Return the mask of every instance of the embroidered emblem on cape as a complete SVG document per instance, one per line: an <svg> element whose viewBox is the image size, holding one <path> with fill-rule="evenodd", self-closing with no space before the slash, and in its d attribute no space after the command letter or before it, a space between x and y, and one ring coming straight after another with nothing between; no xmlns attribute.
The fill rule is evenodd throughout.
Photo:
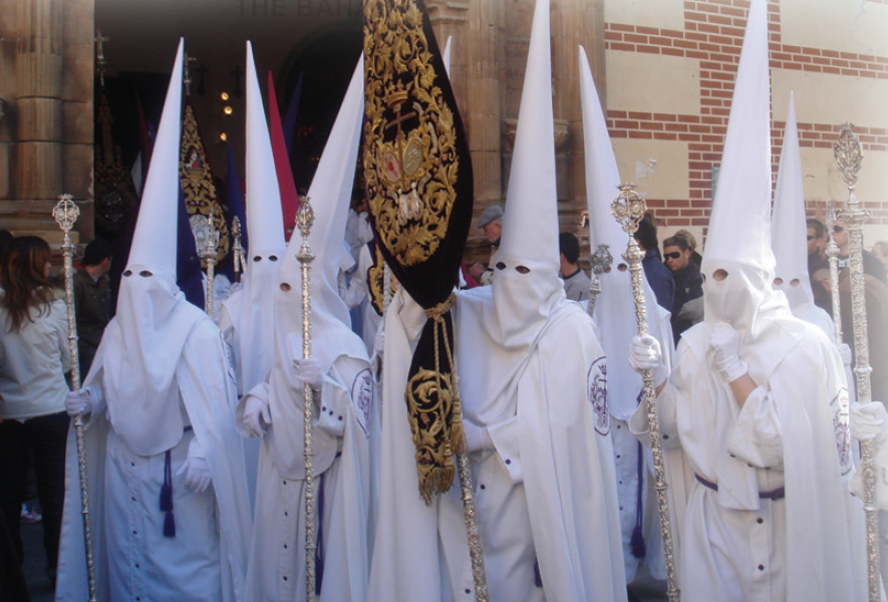
<svg viewBox="0 0 888 602"><path fill-rule="evenodd" d="M356 409L356 414L359 425L364 433L365 437L369 437L369 428L373 406L373 386L371 373L369 369L363 369L356 377L352 386L351 397Z"/></svg>
<svg viewBox="0 0 888 602"><path fill-rule="evenodd" d="M847 389L842 388L836 396L830 403L830 407L832 414L833 425L835 430L836 443L841 473L844 476L852 469L852 451L849 416L849 397Z"/></svg>
<svg viewBox="0 0 888 602"><path fill-rule="evenodd" d="M606 358L603 356L593 362L588 373L587 380L587 388L589 401L592 406L593 411L594 427L597 432L602 435L607 435L609 432L609 415L607 401L607 373Z"/></svg>

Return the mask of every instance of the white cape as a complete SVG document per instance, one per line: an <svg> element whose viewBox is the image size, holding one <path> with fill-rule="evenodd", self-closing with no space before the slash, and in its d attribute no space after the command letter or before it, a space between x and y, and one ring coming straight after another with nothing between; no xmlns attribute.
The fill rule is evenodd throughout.
<svg viewBox="0 0 888 602"><path fill-rule="evenodd" d="M587 372L601 376L594 368L603 365L603 353L594 338L593 324L576 303L561 305L542 332L539 345L533 347L522 366L517 367L506 395L512 395L513 418L500 428L489 428L499 453L512 484L522 484L530 525L502 525L503 530L531 531L546 599L559 601L626 600L610 438L607 434L607 409L598 386L591 402ZM385 391L379 516L370 587L370 600L446 602L457 587L463 596L469 559L458 484L427 507L419 497L415 457L403 396L412 350L426 317L400 290L393 299L386 325L386 368L383 382ZM491 289L475 289L481 292L460 295L456 307L455 326L464 400L465 417L484 411L479 400L470 400L471 365L485 353L496 353L495 347L478 346L480 307L491 302ZM491 595L509 585L502 583L516 576L496 573L497 559L486 556ZM494 524L499 509L478 506L482 532ZM532 573L519 576L530 584L525 599L535 599ZM583 365L583 371L559 373L559 367ZM558 356L575 358L569 364L551 361Z"/></svg>
<svg viewBox="0 0 888 602"><path fill-rule="evenodd" d="M252 527L240 435L234 430L233 415L236 393L224 343L216 328L205 315L190 332L176 372L179 393L198 441L212 472L212 485L218 505L216 519L221 545L221 587L224 602L233 602L243 599L246 553ZM83 529L80 513L80 485L74 431L73 427L69 431L66 467L66 494L57 578L56 602L79 602L88 600L88 594ZM112 426L106 418L104 408L95 408L85 429L85 444L89 483L91 529L97 579L98 599L110 600L104 507L106 444ZM109 349L102 341L85 385L101 382L103 354L120 353L119 349Z"/></svg>

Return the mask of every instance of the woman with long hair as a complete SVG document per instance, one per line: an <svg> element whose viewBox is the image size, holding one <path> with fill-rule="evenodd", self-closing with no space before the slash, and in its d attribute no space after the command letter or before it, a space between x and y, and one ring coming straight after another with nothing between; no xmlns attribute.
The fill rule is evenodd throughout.
<svg viewBox="0 0 888 602"><path fill-rule="evenodd" d="M38 497L43 511L44 542L49 577L54 581L64 494L65 448L69 419L65 411L65 399L69 390L65 377L71 366L67 335L66 307L63 299L58 299L48 279L51 254L50 246L38 236L23 236L12 240L6 250L0 270L0 420L0 503L20 560L24 559L20 532L20 513L24 497L29 454L33 454Z"/></svg>

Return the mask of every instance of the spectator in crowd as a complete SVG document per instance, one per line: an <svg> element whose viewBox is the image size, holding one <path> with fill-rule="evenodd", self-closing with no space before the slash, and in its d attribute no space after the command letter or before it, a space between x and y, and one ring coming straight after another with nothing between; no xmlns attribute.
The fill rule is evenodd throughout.
<svg viewBox="0 0 888 602"><path fill-rule="evenodd" d="M105 328L111 316L110 291L107 276L110 270L114 246L107 240L97 239L87 244L82 261L82 269L77 270L73 280L77 327L81 380L88 372Z"/></svg>
<svg viewBox="0 0 888 602"><path fill-rule="evenodd" d="M491 255L487 266L477 262L470 267L468 273L475 281L482 285L487 285L491 284L499 248L502 229L502 222L504 215L503 208L497 203L486 208L479 217L476 224L477 228L482 229L485 235L492 243Z"/></svg>
<svg viewBox="0 0 888 602"><path fill-rule="evenodd" d="M692 249L685 238L679 234L664 240L664 263L671 270L675 285L673 305L671 309L671 320L674 342L677 345L682 333L689 328L703 319L703 293L702 286L703 282L699 266L692 259Z"/></svg>
<svg viewBox="0 0 888 602"><path fill-rule="evenodd" d="M876 256L880 260L887 271L888 271L888 241L878 241L873 245L871 253Z"/></svg>
<svg viewBox="0 0 888 602"><path fill-rule="evenodd" d="M0 428L0 499L2 510L20 561L24 558L24 548L20 533L20 517L25 494L29 454L33 455L38 495L43 513L44 543L48 575L55 580L63 502L66 441L69 420L65 412L65 401L68 389L64 374L70 370L66 305L62 299L57 299L48 279L51 253L49 245L39 237L24 236L15 239L8 245L0 273L0 373L0 414L3 418Z"/></svg>
<svg viewBox="0 0 888 602"><path fill-rule="evenodd" d="M820 221L815 218L809 218L806 220L807 230L807 246L809 274L813 277L814 273L818 270L824 268L828 268L828 261L825 253L828 242L828 239L826 227ZM812 277L812 287L814 284Z"/></svg>
<svg viewBox="0 0 888 602"><path fill-rule="evenodd" d="M849 265L850 241L848 227L844 221L840 220L836 220L833 229L833 236L839 251L838 257L840 269ZM864 249L862 250L863 268L865 273L876 278L885 284L888 284L888 279L885 268L880 260L875 255Z"/></svg>
<svg viewBox="0 0 888 602"><path fill-rule="evenodd" d="M559 240L560 262L560 276L564 283L565 292L568 299L581 302L589 297L590 280L586 273L577 265L580 251L580 245L576 236L568 232L560 233Z"/></svg>
<svg viewBox="0 0 888 602"><path fill-rule="evenodd" d="M658 304L665 309L671 311L673 305L674 289L674 282L671 274L661 261L656 227L647 214L640 222L634 236L641 250L645 251L645 256L642 262L645 275L656 296Z"/></svg>
<svg viewBox="0 0 888 602"><path fill-rule="evenodd" d="M702 261L702 255L697 250L697 242L695 236L687 229L680 229L675 232L675 236L679 236L685 239L691 251L690 260L699 267ZM665 246L665 240L664 242L664 248Z"/></svg>

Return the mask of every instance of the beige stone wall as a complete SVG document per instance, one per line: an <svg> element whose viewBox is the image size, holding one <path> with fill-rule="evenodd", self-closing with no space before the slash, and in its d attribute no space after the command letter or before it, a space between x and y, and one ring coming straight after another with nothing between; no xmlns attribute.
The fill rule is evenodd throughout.
<svg viewBox="0 0 888 602"><path fill-rule="evenodd" d="M81 216L75 227L79 235L88 239L93 235L93 66L94 47L93 0L0 0L0 97L4 100L6 113L0 125L0 225L17 233L35 233L54 243L61 241L61 234L51 217L51 210L59 194L70 193L81 207Z"/></svg>

